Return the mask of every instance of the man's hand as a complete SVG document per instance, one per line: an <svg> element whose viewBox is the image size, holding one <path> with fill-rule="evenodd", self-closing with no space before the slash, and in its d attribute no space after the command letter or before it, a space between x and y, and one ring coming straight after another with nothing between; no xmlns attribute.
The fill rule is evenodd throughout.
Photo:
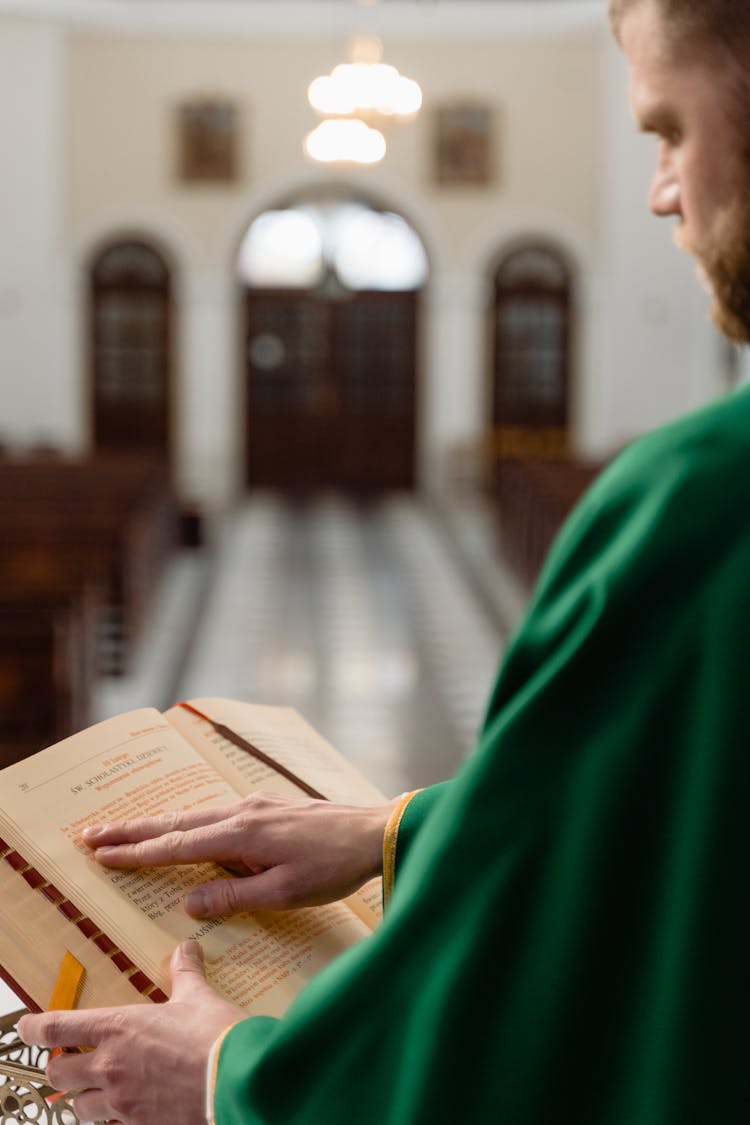
<svg viewBox="0 0 750 1125"><path fill-rule="evenodd" d="M258 792L232 806L198 812L176 813L86 829L83 840L94 850L96 860L106 866L121 868L183 864L214 861L230 869L236 877L219 879L191 890L185 900L186 911L195 918L205 918L248 910L271 909L276 910L321 904L345 897L382 871L382 836L395 802L381 807L344 806L317 800L298 800Z"/></svg>
<svg viewBox="0 0 750 1125"><path fill-rule="evenodd" d="M206 981L200 945L188 941L175 950L171 966L173 989L169 1003L157 1005L137 1004L121 1008L52 1012L22 1017L17 1027L23 1042L44 1047L93 1047L84 1053L61 1053L49 1060L47 1079L55 1089L75 1091L74 1107L79 1119L117 1122L126 1125L162 1125L169 1120L185 1125L205 1125L207 1063L212 1044L225 1029L247 1016L245 1012L218 996Z"/></svg>

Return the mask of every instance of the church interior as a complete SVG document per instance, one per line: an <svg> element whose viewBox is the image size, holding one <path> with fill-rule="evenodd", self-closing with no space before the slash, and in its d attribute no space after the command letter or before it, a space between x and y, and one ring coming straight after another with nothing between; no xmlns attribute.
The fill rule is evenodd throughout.
<svg viewBox="0 0 750 1125"><path fill-rule="evenodd" d="M622 61L608 31L605 0L0 0L0 505L0 741L2 766L120 710L212 695L292 705L390 795L449 776L471 750L498 665L554 534L582 491L606 462L637 435L726 391L743 376L741 359L714 331L692 266L645 207L653 144L632 128ZM421 100L396 109L373 98L335 104L333 72L337 66L380 69Z"/></svg>

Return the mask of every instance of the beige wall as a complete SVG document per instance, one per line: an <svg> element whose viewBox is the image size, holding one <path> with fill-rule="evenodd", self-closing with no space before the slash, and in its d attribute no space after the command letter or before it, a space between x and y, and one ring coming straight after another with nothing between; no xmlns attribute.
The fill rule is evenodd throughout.
<svg viewBox="0 0 750 1125"><path fill-rule="evenodd" d="M45 24L0 18L0 441L10 446L50 441L69 448L77 445L82 409L80 383L72 371L70 320L71 299L65 212L65 143L67 124L65 96L67 57L65 36L59 29Z"/></svg>
<svg viewBox="0 0 750 1125"><path fill-rule="evenodd" d="M70 63L70 220L74 236L85 234L101 215L143 211L167 213L196 241L196 255L210 263L224 244L228 222L265 187L315 175L302 152L302 139L316 121L304 98L308 82L340 60L341 52L329 43L195 41L76 35L72 37ZM597 185L596 177L598 52L596 35L582 34L568 40L502 43L388 42L387 59L422 83L427 107L414 123L391 128L387 161L379 170L358 172L352 178L362 186L382 187L394 183L433 211L446 261L460 263L464 244L478 228L501 224L502 216L538 212L576 230L580 238L593 241L596 237ZM474 96L489 100L498 110L499 178L490 190L436 190L430 181L431 106L455 96ZM241 111L242 173L232 188L189 187L177 183L174 122L175 106L194 95L222 95L236 101Z"/></svg>

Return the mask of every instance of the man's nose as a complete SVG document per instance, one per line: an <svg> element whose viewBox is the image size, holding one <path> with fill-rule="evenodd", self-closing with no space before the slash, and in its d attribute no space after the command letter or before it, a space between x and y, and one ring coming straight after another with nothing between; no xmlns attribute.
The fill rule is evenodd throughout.
<svg viewBox="0 0 750 1125"><path fill-rule="evenodd" d="M657 167L649 189L648 203L650 211L656 216L663 217L681 214L681 203L679 183L669 167L660 163Z"/></svg>

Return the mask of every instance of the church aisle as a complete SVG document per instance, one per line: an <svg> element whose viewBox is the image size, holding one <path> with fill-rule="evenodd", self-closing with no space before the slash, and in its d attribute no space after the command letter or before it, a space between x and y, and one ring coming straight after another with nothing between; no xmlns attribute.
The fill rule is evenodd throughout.
<svg viewBox="0 0 750 1125"><path fill-rule="evenodd" d="M387 497L362 506L335 495L306 503L287 502L273 495L256 494L226 524L218 547L215 573L179 686L180 698L221 695L294 706L329 740L389 794L435 781L451 774L473 746L500 655L501 631L471 590L431 517L409 497Z"/></svg>

